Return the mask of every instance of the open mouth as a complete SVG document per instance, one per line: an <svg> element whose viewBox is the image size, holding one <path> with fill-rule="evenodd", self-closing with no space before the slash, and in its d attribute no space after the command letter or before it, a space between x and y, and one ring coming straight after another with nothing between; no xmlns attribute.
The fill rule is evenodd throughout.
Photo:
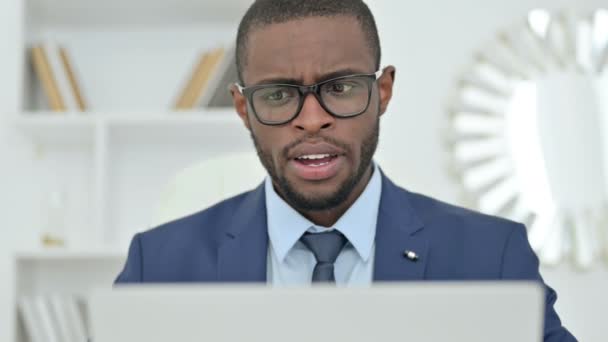
<svg viewBox="0 0 608 342"><path fill-rule="evenodd" d="M325 154L306 154L292 159L290 163L295 174L298 178L309 181L320 181L329 179L337 175L344 165L345 159L342 155L338 154L327 153Z"/></svg>
<svg viewBox="0 0 608 342"><path fill-rule="evenodd" d="M306 155L303 155L299 157L295 158L295 161L303 165L310 167L320 167L325 166L329 164L339 156L336 154L310 154Z"/></svg>
<svg viewBox="0 0 608 342"><path fill-rule="evenodd" d="M305 181L311 181L318 185L320 181L325 181L333 178L346 169L347 165L346 149L337 146L333 144L324 142L316 143L305 142L293 147L288 155L288 170L298 179Z"/></svg>

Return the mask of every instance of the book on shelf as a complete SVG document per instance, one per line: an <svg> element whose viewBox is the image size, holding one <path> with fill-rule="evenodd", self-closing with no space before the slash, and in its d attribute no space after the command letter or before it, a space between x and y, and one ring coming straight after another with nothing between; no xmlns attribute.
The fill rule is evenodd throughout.
<svg viewBox="0 0 608 342"><path fill-rule="evenodd" d="M219 48L212 51L203 53L199 58L197 63L190 76L188 81L182 90L175 105L175 109L180 110L185 110L192 109L197 106L209 80L211 73L221 59L224 52L223 48Z"/></svg>
<svg viewBox="0 0 608 342"><path fill-rule="evenodd" d="M37 306L35 304L35 299L32 297L21 297L18 302L18 309L21 318L22 324L28 339L31 342L45 342L46 340L44 333L42 329L42 324Z"/></svg>
<svg viewBox="0 0 608 342"><path fill-rule="evenodd" d="M34 305L34 309L38 318L39 325L35 328L41 333L40 335L44 337L43 341L50 342L60 342L60 338L59 333L55 319L52 311L50 306L48 302L44 296L34 296L33 299Z"/></svg>
<svg viewBox="0 0 608 342"><path fill-rule="evenodd" d="M39 295L33 296L25 296L19 299L18 307L21 315L25 332L30 342L66 342L87 341L87 334L82 312L78 307L77 299L74 296L66 295L53 294L48 296Z"/></svg>
<svg viewBox="0 0 608 342"><path fill-rule="evenodd" d="M73 295L67 297L66 314L67 318L70 323L71 330L74 341L87 341L90 336L89 330L85 320L84 307L86 303L85 299L80 299Z"/></svg>
<svg viewBox="0 0 608 342"><path fill-rule="evenodd" d="M87 106L82 93L75 70L73 66L70 58L67 51L64 47L59 47L59 53L65 73L68 79L70 86L71 93L75 99L77 108L81 111L85 111L87 108Z"/></svg>
<svg viewBox="0 0 608 342"><path fill-rule="evenodd" d="M58 335L60 340L64 342L74 342L71 335L71 331L70 324L66 318L65 311L65 305L66 303L63 297L59 295L51 295L48 299L49 306L52 314L54 318L54 322L56 325Z"/></svg>
<svg viewBox="0 0 608 342"><path fill-rule="evenodd" d="M236 67L234 51L234 47L228 48L219 48L203 53L199 58L185 85L182 89L175 105L175 110L189 110L201 107L207 107L230 106L232 102L228 88L229 84L236 81Z"/></svg>
<svg viewBox="0 0 608 342"><path fill-rule="evenodd" d="M41 46L34 46L31 50L33 66L48 101L51 110L56 111L65 111L66 107L65 105L57 84L55 75L50 65L45 49Z"/></svg>
<svg viewBox="0 0 608 342"><path fill-rule="evenodd" d="M82 313L78 307L78 303L76 297L69 295L63 295L55 294L49 296L49 300L61 338L61 341L66 342L70 342L87 341L87 334Z"/></svg>
<svg viewBox="0 0 608 342"><path fill-rule="evenodd" d="M70 111L86 111L86 104L81 91L76 73L67 51L65 48L51 41L45 41L35 45L31 48L32 60L34 70L41 84L44 93L47 99L50 109L57 112Z"/></svg>
<svg viewBox="0 0 608 342"><path fill-rule="evenodd" d="M233 45L226 50L222 59L218 65L213 71L208 84L207 91L203 94L199 105L203 107L230 107L232 104L232 97L229 90L230 85L238 81L236 63L235 46Z"/></svg>

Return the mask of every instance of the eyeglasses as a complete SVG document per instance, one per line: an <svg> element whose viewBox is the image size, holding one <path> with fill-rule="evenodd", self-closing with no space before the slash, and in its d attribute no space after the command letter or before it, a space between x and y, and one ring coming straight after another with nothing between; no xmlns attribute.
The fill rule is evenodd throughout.
<svg viewBox="0 0 608 342"><path fill-rule="evenodd" d="M295 119L299 114L303 106L307 94L313 94L325 111L338 118L350 118L364 113L369 107L373 84L382 74L381 70L371 74L358 74L339 77L331 79L308 86L288 84L265 84L246 87L236 84L239 92L245 96L254 114L260 123L267 125L283 125Z"/></svg>

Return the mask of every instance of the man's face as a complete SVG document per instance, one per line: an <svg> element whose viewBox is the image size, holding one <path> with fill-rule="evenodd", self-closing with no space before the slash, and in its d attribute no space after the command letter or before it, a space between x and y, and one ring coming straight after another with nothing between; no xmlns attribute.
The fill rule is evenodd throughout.
<svg viewBox="0 0 608 342"><path fill-rule="evenodd" d="M379 117L386 109L391 95L394 70L390 67L373 87L369 108L362 114L352 118L336 118L325 111L314 96L310 95L305 98L300 114L293 120L280 126L270 126L260 123L255 117L245 98L234 90L234 101L237 111L250 131L262 163L271 177L275 188L284 199L297 209L310 211L331 209L343 203L360 183L361 179L371 173L371 161L378 141ZM334 17L313 17L264 26L253 30L249 36L247 58L243 72L244 81L246 86L270 83L282 83L286 81L303 85L310 85L333 77L354 74L370 74L375 72L375 60L359 22L354 17L338 16Z"/></svg>

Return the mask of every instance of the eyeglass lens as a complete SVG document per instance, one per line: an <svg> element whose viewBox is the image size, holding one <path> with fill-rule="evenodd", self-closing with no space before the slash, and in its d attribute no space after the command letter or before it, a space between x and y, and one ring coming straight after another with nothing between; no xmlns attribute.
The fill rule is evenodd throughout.
<svg viewBox="0 0 608 342"><path fill-rule="evenodd" d="M319 90L320 98L326 109L336 116L349 116L362 112L367 107L369 99L369 90L371 83L369 77L363 76L354 76L335 80L321 85ZM297 86L285 85L270 86L260 88L254 91L251 96L253 108L260 119L267 122L282 122L290 120L297 112L300 107L300 102L304 100Z"/></svg>

